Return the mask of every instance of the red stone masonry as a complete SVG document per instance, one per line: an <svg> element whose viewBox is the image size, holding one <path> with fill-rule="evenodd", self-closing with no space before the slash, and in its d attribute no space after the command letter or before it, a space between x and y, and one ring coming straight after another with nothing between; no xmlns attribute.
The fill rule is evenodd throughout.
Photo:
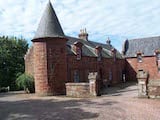
<svg viewBox="0 0 160 120"><path fill-rule="evenodd" d="M46 38L44 39L39 39L33 40L34 52L34 57L31 59L34 59L34 70L35 86L35 90L38 95L54 95L65 94L65 83L67 80L67 72L66 53L66 39L56 38Z"/></svg>
<svg viewBox="0 0 160 120"><path fill-rule="evenodd" d="M42 95L53 95L66 94L65 83L70 82L74 82L74 72L76 69L79 73L80 81L78 82L89 82L88 79L88 74L91 72L98 72L99 76L100 76L99 83L101 88L106 85L110 84L114 84L122 82L122 76L123 72L125 69L125 63L124 59L116 59L116 61L115 62L113 58L104 58L100 61L97 60L97 57L82 56L81 60L77 60L77 56L75 55L67 55L66 48L66 39L58 38L44 38L46 39L41 39L33 40L33 49L30 50L30 54L27 54L26 57L25 63L26 67L26 71L27 73L31 73L34 75L35 81L35 90L37 94Z"/></svg>
<svg viewBox="0 0 160 120"><path fill-rule="evenodd" d="M100 75L100 84L103 85L104 85L106 81L109 81L110 73L111 71L111 84L114 84L122 82L122 74L125 69L125 63L124 59L118 59L114 62L115 61L111 58L102 58L102 61L98 62L97 59L97 57L89 57L83 56L81 60L77 60L75 55L68 55L67 58L67 65L68 77L68 82L73 82L74 80L74 70L78 70L80 75L80 82L89 82L88 79L88 74L91 72L98 72Z"/></svg>
<svg viewBox="0 0 160 120"><path fill-rule="evenodd" d="M147 85L147 89L148 95L150 98L160 98L160 72L158 71L158 67L156 61L156 57L154 56L150 56L152 57L142 57L142 62L138 62L137 59L138 58L127 58L126 61L127 61L126 74L127 80L138 80L136 79L136 75L138 71L139 70L143 70L148 72L149 73L149 77Z"/></svg>
<svg viewBox="0 0 160 120"><path fill-rule="evenodd" d="M25 73L29 74L30 75L34 76L34 66L33 68L34 64L34 50L33 46L30 48L29 48L24 58L25 60Z"/></svg>
<svg viewBox="0 0 160 120"><path fill-rule="evenodd" d="M38 41L40 42L33 42L34 50L34 70L35 86L35 92L40 95L46 95L51 94L51 91L49 91L50 89L48 83L47 65L47 56L46 52L47 54L46 42L42 41Z"/></svg>
<svg viewBox="0 0 160 120"><path fill-rule="evenodd" d="M143 69L144 71L148 71L149 73L149 79L154 80L158 80L160 77L160 72L158 72L158 68L156 62L156 57L154 56L150 57L144 57L142 58L142 62L138 62L137 59L138 58L128 58L126 59L127 63L127 68L128 74L127 72L128 76L127 74L128 78L128 80L136 80L136 72L137 74L138 70L142 70Z"/></svg>
<svg viewBox="0 0 160 120"><path fill-rule="evenodd" d="M48 61L47 67L48 73L47 71L48 75L48 81L50 86L51 86L53 95L65 94L65 84L67 80L67 61L66 44L66 39L56 38L49 38L51 39L47 40L47 63Z"/></svg>

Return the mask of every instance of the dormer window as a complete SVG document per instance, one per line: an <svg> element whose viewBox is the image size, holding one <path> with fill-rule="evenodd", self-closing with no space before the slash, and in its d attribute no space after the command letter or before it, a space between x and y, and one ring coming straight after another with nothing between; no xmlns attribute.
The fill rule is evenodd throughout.
<svg viewBox="0 0 160 120"><path fill-rule="evenodd" d="M142 62L142 55L137 55L137 60L138 62Z"/></svg>
<svg viewBox="0 0 160 120"><path fill-rule="evenodd" d="M102 60L102 55L100 50L98 53L97 60L100 61Z"/></svg>
<svg viewBox="0 0 160 120"><path fill-rule="evenodd" d="M117 52L115 48L114 48L111 50L114 62L116 62L116 52Z"/></svg>
<svg viewBox="0 0 160 120"><path fill-rule="evenodd" d="M156 55L158 62L160 59L160 53L157 53Z"/></svg>
<svg viewBox="0 0 160 120"><path fill-rule="evenodd" d="M77 56L77 60L81 60L81 56L82 52L81 53L81 48L77 47L77 51L76 52Z"/></svg>
<svg viewBox="0 0 160 120"><path fill-rule="evenodd" d="M137 62L141 63L142 61L142 53L141 52L137 52Z"/></svg>
<svg viewBox="0 0 160 120"><path fill-rule="evenodd" d="M78 59L76 60L81 60L82 56L82 48L83 44L80 42L75 42L74 44L76 56L78 56L76 58Z"/></svg>
<svg viewBox="0 0 160 120"><path fill-rule="evenodd" d="M96 48L97 60L97 61L101 61L102 59L102 47L100 46L96 46L95 50Z"/></svg>

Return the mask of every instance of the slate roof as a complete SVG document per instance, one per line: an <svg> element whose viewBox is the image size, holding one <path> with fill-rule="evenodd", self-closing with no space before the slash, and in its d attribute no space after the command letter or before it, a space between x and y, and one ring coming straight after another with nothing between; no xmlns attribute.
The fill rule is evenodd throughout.
<svg viewBox="0 0 160 120"><path fill-rule="evenodd" d="M41 19L36 33L34 37L34 39L48 37L64 37L64 33L58 19L54 10L52 6L50 1L49 1L43 14Z"/></svg>
<svg viewBox="0 0 160 120"><path fill-rule="evenodd" d="M82 50L82 56L88 56L97 57L97 55L95 53L95 47L97 46L101 46L103 48L102 51L102 57L109 58L111 58L112 57L111 50L113 47L112 45L104 44L99 43L85 40L77 38L66 36L65 36L61 26L54 10L50 1L49 1L41 19L37 31L33 40L36 39L40 38L57 37L63 37L68 39L67 44L67 50L68 54L70 54L75 55L75 51L73 50L73 46L75 42L79 41L79 42L83 43ZM121 54L117 51L117 58L122 58Z"/></svg>
<svg viewBox="0 0 160 120"><path fill-rule="evenodd" d="M125 48L124 52L125 52L124 56L127 57L136 57L136 53L139 52L143 53L143 56L153 56L155 51L155 50L160 49L160 36L156 36L158 37L152 37L144 38L134 39L125 41L125 43L124 48Z"/></svg>
<svg viewBox="0 0 160 120"><path fill-rule="evenodd" d="M74 52L73 47L74 43L78 41L79 42L83 43L82 50L82 56L84 56L97 57L96 52L95 54L95 50L96 46L101 46L102 48L102 57L109 58L113 57L112 56L111 49L115 48L111 45L104 44L91 41L88 41L81 39L68 36L65 37L68 39L67 44L67 50L68 54L72 54L72 55L74 54L75 56L75 50ZM120 59L122 59L122 55L117 51L116 57Z"/></svg>

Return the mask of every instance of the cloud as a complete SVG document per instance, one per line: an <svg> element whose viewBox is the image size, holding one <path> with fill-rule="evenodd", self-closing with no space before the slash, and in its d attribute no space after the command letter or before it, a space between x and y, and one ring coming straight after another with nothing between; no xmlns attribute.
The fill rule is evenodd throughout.
<svg viewBox="0 0 160 120"><path fill-rule="evenodd" d="M135 1L127 0L84 0L51 0L51 1L59 19L63 29L66 35L74 36L76 37L78 33L81 28L87 28L89 35L89 39L100 42L104 43L109 36L112 42L112 43L117 49L121 50L122 42L127 38L131 39L134 38L154 36L160 35L159 33L160 29L159 24L160 19L159 15L160 11L160 1L156 0L152 1L140 0L133 0ZM1 18L0 27L0 35L9 35L22 36L26 38L30 41L33 37L38 25L40 19L45 8L46 4L49 1L43 0L21 0L17 1L13 0L0 0L0 20Z"/></svg>

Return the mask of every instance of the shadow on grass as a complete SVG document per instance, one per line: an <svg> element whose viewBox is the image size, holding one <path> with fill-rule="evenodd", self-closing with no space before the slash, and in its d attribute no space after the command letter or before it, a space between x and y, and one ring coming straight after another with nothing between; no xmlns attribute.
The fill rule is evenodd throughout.
<svg viewBox="0 0 160 120"><path fill-rule="evenodd" d="M9 119L35 120L72 120L76 120L91 119L96 118L100 115L98 113L94 113L86 111L80 108L81 104L81 102L79 102L76 100L71 100L59 101L55 99L45 100L41 100L38 99L34 100L30 100L12 101L0 101L0 119L2 120ZM84 102L86 102L85 100Z"/></svg>

